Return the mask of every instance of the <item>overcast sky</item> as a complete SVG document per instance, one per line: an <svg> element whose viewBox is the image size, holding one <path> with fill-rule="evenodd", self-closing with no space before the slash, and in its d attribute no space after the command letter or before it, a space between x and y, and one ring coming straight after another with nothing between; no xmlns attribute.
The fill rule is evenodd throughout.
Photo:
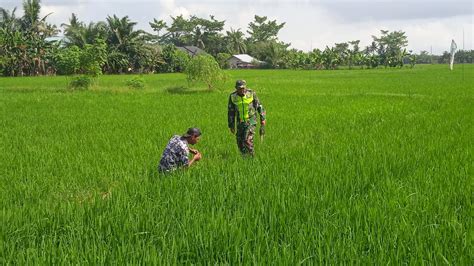
<svg viewBox="0 0 474 266"><path fill-rule="evenodd" d="M120 17L128 15L132 21L138 22L137 27L151 32L148 22L156 18L171 22L170 16L185 15L195 15L206 18L213 14L218 20L226 20L225 29L240 28L244 33L255 14L286 23L279 35L280 40L290 43L292 47L306 51L316 48L324 49L326 45L353 40L361 40L361 47L368 45L372 40L371 35L378 35L381 29L393 31L400 30L405 31L409 42L407 49L419 53L422 49L437 55L450 48L451 39L455 40L459 48L463 48L463 30L465 49L473 49L474 0L391 0L379 0L375 1L361 0L298 0L294 1L286 0L203 0L199 1L191 0L42 0L42 14L53 13L47 20L56 25L67 22L73 12L84 22L105 20L106 16L115 14ZM22 0L0 0L0 7L10 10L18 6L17 17L22 14Z"/></svg>

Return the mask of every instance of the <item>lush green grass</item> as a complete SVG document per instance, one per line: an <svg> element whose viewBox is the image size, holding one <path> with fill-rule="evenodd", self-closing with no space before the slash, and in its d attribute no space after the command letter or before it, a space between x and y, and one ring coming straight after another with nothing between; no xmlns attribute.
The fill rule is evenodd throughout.
<svg viewBox="0 0 474 266"><path fill-rule="evenodd" d="M0 201L0 264L72 263L76 264L198 263L318 264L322 263L393 264L440 264L473 265L473 144L474 68L470 66L450 72L445 66L426 66L413 69L334 71L229 71L230 79L221 91L181 90L186 84L184 75L174 74L144 76L147 86L144 90L128 90L124 83L131 76L103 76L95 87L88 91L68 91L64 77L0 78ZM226 106L233 79L244 78L257 92L268 113L267 135L263 143L256 139L256 157L252 159L241 158L226 124ZM155 170L167 140L175 133L183 133L188 126L199 126L203 132L202 141L195 146L203 153L203 160L190 170L162 177Z"/></svg>

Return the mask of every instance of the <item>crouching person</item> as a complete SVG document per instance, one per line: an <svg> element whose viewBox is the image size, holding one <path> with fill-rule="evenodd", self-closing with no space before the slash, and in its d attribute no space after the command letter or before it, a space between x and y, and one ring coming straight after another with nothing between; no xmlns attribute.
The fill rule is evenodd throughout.
<svg viewBox="0 0 474 266"><path fill-rule="evenodd" d="M194 149L188 147L189 144L193 145L199 142L201 134L200 128L189 128L185 134L181 136L177 135L173 136L168 143L163 153L158 167L158 171L164 173L168 173L173 171L179 168L183 168L191 166L192 164L201 159L201 153ZM189 159L189 153L193 154L193 158Z"/></svg>

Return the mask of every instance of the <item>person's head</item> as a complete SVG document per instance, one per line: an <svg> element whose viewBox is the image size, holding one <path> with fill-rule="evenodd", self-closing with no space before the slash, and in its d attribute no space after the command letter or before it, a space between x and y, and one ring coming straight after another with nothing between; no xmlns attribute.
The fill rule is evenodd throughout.
<svg viewBox="0 0 474 266"><path fill-rule="evenodd" d="M188 143L193 145L199 142L201 134L201 132L199 128L191 127L193 128L189 128L185 134L182 137L186 139Z"/></svg>
<svg viewBox="0 0 474 266"><path fill-rule="evenodd" d="M235 86L237 93L237 94L242 95L244 95L246 91L246 81L244 80L237 80Z"/></svg>

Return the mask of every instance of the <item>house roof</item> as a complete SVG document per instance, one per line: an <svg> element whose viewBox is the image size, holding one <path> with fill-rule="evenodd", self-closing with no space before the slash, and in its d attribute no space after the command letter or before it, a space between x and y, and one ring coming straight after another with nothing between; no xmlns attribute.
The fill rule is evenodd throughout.
<svg viewBox="0 0 474 266"><path fill-rule="evenodd" d="M233 55L233 57L234 57L241 61L245 63L252 63L254 61L260 61L247 54L236 54L238 55Z"/></svg>
<svg viewBox="0 0 474 266"><path fill-rule="evenodd" d="M185 46L181 47L178 47L176 48L187 53L191 56L199 55L201 54L203 54L207 53L203 50L195 46Z"/></svg>

